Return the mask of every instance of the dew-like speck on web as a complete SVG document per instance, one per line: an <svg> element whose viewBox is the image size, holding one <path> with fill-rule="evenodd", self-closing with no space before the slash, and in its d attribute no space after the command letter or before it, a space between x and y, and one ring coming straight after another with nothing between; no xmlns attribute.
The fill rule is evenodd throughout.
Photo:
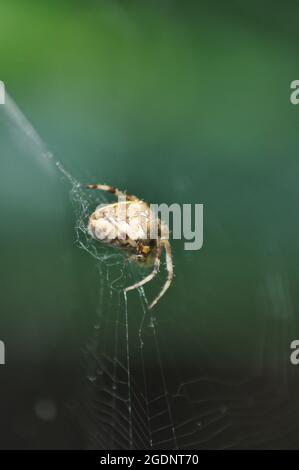
<svg viewBox="0 0 299 470"><path fill-rule="evenodd" d="M88 375L87 378L90 382L95 382L97 378L97 376L95 375Z"/></svg>
<svg viewBox="0 0 299 470"><path fill-rule="evenodd" d="M50 399L39 399L34 405L34 410L36 415L40 420L45 421L47 422L52 421L56 418L57 412L57 410L56 405L54 401Z"/></svg>

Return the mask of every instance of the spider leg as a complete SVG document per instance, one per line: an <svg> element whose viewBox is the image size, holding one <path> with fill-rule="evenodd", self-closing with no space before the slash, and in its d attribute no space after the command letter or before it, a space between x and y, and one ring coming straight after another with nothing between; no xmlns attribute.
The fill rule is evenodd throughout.
<svg viewBox="0 0 299 470"><path fill-rule="evenodd" d="M159 271L160 265L160 261L162 249L162 245L159 239L157 242L157 249L156 256L155 258L153 271L150 274L140 281L124 289L125 292L136 289L151 281L157 274Z"/></svg>
<svg viewBox="0 0 299 470"><path fill-rule="evenodd" d="M149 306L149 309L152 309L158 302L165 293L170 286L173 279L173 264L171 251L171 247L170 243L168 239L164 239L163 241L163 245L165 249L166 255L166 265L168 274L167 279L164 285L159 294L152 302Z"/></svg>
<svg viewBox="0 0 299 470"><path fill-rule="evenodd" d="M139 200L136 196L128 194L114 187L108 185L96 184L90 184L86 186L89 189L96 189L112 193L113 194L117 197L123 197L127 200L132 201L137 201Z"/></svg>

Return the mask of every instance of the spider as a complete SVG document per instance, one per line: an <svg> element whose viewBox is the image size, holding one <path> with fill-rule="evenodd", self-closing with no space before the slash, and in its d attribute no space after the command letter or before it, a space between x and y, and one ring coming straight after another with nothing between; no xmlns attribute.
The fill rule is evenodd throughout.
<svg viewBox="0 0 299 470"><path fill-rule="evenodd" d="M125 249L136 261L153 265L153 269L151 273L143 279L130 286L125 288L125 292L138 288L151 281L159 272L161 256L164 247L166 254L166 266L168 274L167 278L159 294L148 307L150 309L156 305L169 287L173 279L173 266L170 242L168 238L168 226L156 216L153 213L148 204L137 197L126 193L111 186L99 184L89 184L86 188L100 190L112 193L119 198L118 202L99 207L90 215L88 226L88 232L93 238L115 247ZM157 236L155 238L151 237L156 227ZM118 217L121 212L126 215L122 217Z"/></svg>

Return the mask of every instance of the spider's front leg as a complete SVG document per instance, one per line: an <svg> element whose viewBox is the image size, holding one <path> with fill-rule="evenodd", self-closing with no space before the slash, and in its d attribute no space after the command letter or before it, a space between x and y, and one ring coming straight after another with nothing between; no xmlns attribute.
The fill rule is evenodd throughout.
<svg viewBox="0 0 299 470"><path fill-rule="evenodd" d="M166 239L162 241L166 254L166 261L167 273L168 273L166 282L158 295L152 302L149 306L149 309L152 309L158 302L165 293L166 291L170 286L172 282L173 278L173 263L172 259L171 246L168 239Z"/></svg>
<svg viewBox="0 0 299 470"><path fill-rule="evenodd" d="M160 266L160 262L162 249L162 246L159 239L157 242L157 249L155 258L154 262L154 266L153 270L150 274L140 281L124 289L125 292L132 290L137 289L145 284L149 282L158 274Z"/></svg>

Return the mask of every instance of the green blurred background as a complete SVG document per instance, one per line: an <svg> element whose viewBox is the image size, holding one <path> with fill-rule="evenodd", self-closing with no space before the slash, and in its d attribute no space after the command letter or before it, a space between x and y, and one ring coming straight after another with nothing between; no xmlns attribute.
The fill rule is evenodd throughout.
<svg viewBox="0 0 299 470"><path fill-rule="evenodd" d="M195 444L204 448L299 448L299 410L296 401L299 373L289 362L290 342L298 336L298 186L299 108L290 104L290 82L298 78L298 6L297 2L186 1L27 1L5 0L0 5L0 78L13 98L28 117L56 157L80 183L103 182L123 188L153 203L204 203L204 247L198 252L185 251L180 240L173 243L176 276L172 287L154 311L167 389L172 393L178 384L204 377L214 380L212 388L197 387L191 400L213 396L228 412L214 432L208 422ZM99 278L94 260L75 245L74 216L67 183L0 109L0 125L1 291L0 338L6 343L6 365L0 368L0 448L80 448L86 446L86 433L64 403L71 403L74 408L81 393L82 370L81 356L97 317L99 284L108 282ZM136 291L128 296L129 320L139 325L141 308ZM173 404L178 423L193 415L179 403ZM149 347L145 369L155 376L156 360ZM151 300L161 286L162 276L145 290ZM53 404L48 418L36 411L41 401ZM131 356L132 369L141 367L133 345ZM123 306L110 306L106 314L118 311L123 315Z"/></svg>

